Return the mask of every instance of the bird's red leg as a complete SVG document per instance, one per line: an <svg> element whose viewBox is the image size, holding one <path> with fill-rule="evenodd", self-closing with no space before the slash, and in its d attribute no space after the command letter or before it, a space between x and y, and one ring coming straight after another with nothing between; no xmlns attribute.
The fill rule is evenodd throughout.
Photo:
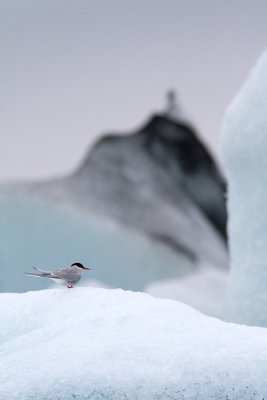
<svg viewBox="0 0 267 400"><path fill-rule="evenodd" d="M73 288L72 284L71 286L66 286L69 288Z"/></svg>

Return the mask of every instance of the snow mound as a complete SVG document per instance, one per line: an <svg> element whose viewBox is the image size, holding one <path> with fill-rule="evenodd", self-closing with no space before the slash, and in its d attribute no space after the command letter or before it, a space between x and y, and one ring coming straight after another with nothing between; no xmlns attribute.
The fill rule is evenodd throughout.
<svg viewBox="0 0 267 400"><path fill-rule="evenodd" d="M62 289L56 290L52 289L36 292L0 294L0 318L1 322L0 341L0 396L1 400L58 399L114 399L148 400L157 399L231 399L261 399L267 396L267 340L266 329L229 324L203 315L186 305L170 300L157 299L145 294L112 289L77 288L72 290Z"/></svg>
<svg viewBox="0 0 267 400"><path fill-rule="evenodd" d="M225 313L228 320L239 323L267 326L267 270L266 266L267 218L266 198L267 194L267 112L267 49L253 69L247 80L227 111L222 128L222 154L228 181L228 201L230 250L231 256L231 273Z"/></svg>

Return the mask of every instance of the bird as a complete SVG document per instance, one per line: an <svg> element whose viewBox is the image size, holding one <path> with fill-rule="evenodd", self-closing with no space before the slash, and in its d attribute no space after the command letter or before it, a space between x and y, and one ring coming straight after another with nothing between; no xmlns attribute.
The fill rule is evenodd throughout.
<svg viewBox="0 0 267 400"><path fill-rule="evenodd" d="M26 275L37 277L42 277L51 279L69 288L73 288L80 280L82 276L82 271L85 270L90 270L92 269L88 267L84 267L81 263L77 262L75 262L68 267L60 269L53 271L45 271L40 269L36 267L32 267L40 273L33 273L25 272Z"/></svg>

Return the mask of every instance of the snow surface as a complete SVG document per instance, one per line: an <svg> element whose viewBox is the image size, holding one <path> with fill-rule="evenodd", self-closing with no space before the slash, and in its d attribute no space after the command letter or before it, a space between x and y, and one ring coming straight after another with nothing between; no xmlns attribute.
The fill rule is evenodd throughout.
<svg viewBox="0 0 267 400"><path fill-rule="evenodd" d="M227 111L222 128L222 154L229 185L228 202L229 221L228 227L230 242L231 264L231 272L229 288L227 295L225 314L228 320L254 325L267 326L267 270L266 266L267 254L267 209L266 205L267 187L267 57L266 50L253 69L248 79Z"/></svg>
<svg viewBox="0 0 267 400"><path fill-rule="evenodd" d="M0 294L0 319L1 323L0 338L0 400L30 400L110 399L139 400L182 399L191 400L225 399L260 400L267 397L267 329L230 324L203 315L190 307L176 301L157 299L143 293L127 292L121 290L82 288L37 291L20 294Z"/></svg>

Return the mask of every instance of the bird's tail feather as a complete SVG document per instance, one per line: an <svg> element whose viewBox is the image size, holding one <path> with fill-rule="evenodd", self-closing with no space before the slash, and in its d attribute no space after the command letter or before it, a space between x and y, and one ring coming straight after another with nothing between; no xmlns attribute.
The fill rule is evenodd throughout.
<svg viewBox="0 0 267 400"><path fill-rule="evenodd" d="M42 274L38 274L25 272L24 273L30 276L39 277L46 277Z"/></svg>
<svg viewBox="0 0 267 400"><path fill-rule="evenodd" d="M39 272L44 273L51 273L49 271L45 271L40 269L36 267L34 267L32 268Z"/></svg>
<svg viewBox="0 0 267 400"><path fill-rule="evenodd" d="M39 277L54 278L55 278L53 274L47 272L38 274L25 272L25 274L26 274L30 276Z"/></svg>

